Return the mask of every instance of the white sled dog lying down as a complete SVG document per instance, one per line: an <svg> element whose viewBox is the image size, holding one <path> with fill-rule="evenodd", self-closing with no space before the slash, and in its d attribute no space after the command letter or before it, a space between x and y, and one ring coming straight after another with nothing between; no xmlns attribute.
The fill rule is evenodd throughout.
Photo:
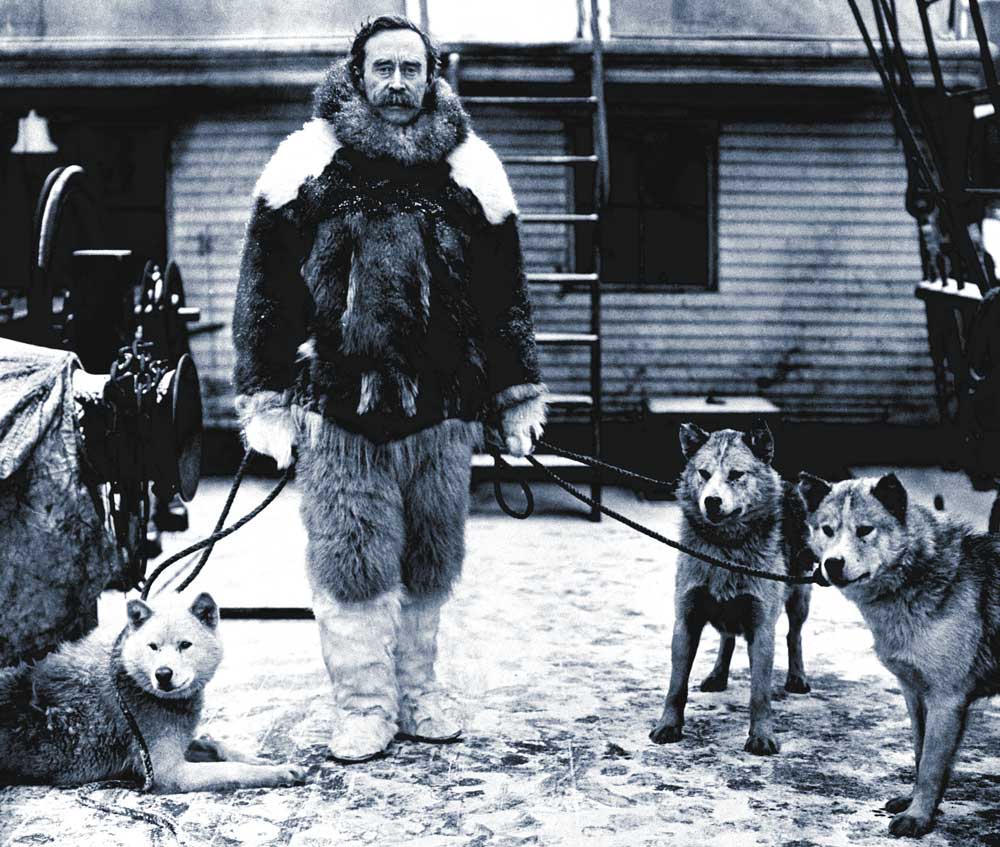
<svg viewBox="0 0 1000 847"><path fill-rule="evenodd" d="M195 737L203 705L204 687L212 678L222 658L218 607L210 595L201 592L189 605L173 593L153 606L136 599L128 602L128 623L117 670L119 686L148 746L154 771L153 790L162 793L277 786L304 782L304 768L268 763L236 753L208 736ZM111 661L114 637L97 631L54 652L38 662L0 669L0 784L42 784L66 786L110 779L144 778L140 749L117 703Z"/></svg>

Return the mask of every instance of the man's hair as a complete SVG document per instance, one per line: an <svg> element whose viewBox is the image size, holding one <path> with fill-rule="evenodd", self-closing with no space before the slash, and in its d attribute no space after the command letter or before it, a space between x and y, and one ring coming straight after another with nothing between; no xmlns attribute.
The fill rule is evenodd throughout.
<svg viewBox="0 0 1000 847"><path fill-rule="evenodd" d="M415 32L421 39L425 48L427 71L427 82L431 83L437 75L440 67L440 54L426 33L410 20L401 16L385 15L367 21L358 31L350 48L350 58L348 64L352 81L360 89L363 76L366 44L375 35L381 32L395 30L409 30Z"/></svg>

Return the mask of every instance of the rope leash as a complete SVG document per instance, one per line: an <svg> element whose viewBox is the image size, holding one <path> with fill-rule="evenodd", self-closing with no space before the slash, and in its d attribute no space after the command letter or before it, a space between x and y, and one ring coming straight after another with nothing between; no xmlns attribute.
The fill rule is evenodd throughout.
<svg viewBox="0 0 1000 847"><path fill-rule="evenodd" d="M182 843L175 824L172 820L164 816L128 807L122 808L110 806L90 797L88 792L110 788L135 788L132 784L122 781L106 781L87 786L81 786L77 791L76 800L82 805L95 810L130 818L154 827L155 844L160 842L159 828L169 831L177 843Z"/></svg>
<svg viewBox="0 0 1000 847"><path fill-rule="evenodd" d="M112 650L109 666L115 682L114 689L117 703L126 720L129 728L138 742L140 749L140 756L144 774L144 780L140 791L147 794L153 787L153 769L151 756L146 742L121 690L121 678L124 674L121 664L122 645L128 630L127 624L121 631L117 637Z"/></svg>
<svg viewBox="0 0 1000 847"><path fill-rule="evenodd" d="M668 481L643 475L625 468L607 463L592 457L565 449L539 439L536 443L545 447L554 454L586 464L593 468L598 468L610 471L622 477L638 481L671 491L676 490L677 480ZM494 496L500 509L506 514L516 519L523 520L531 516L534 510L534 497L529 485L525 480L516 480L522 490L526 505L524 511L517 511L507 502L501 488L502 482L498 475L493 481ZM490 452L497 470L512 468L497 448Z"/></svg>
<svg viewBox="0 0 1000 847"><path fill-rule="evenodd" d="M525 510L519 512L508 504L502 491L502 482L498 475L494 478L493 485L494 496L499 507L506 515L519 520L524 520L530 517L534 511L534 497L530 487L526 481L522 480L517 481L521 488L526 502ZM492 455L496 469L503 468L507 469L511 467L502 456L499 451L494 451Z"/></svg>
<svg viewBox="0 0 1000 847"><path fill-rule="evenodd" d="M114 691L118 707L125 719L134 740L138 743L143 774L143 785L137 790L141 793L148 793L153 787L153 766L148 747L135 718L123 694L122 687L124 672L121 665L121 653L123 641L128 631L128 625L121 630L114 643L109 662L109 671L114 681ZM91 798L90 794L97 790L115 788L135 788L134 784L125 780L105 780L78 787L76 795L78 802L89 808L130 818L154 826L154 833L158 833L158 828L166 829L180 843L176 825L170 818L153 813L131 808L114 807Z"/></svg>
<svg viewBox="0 0 1000 847"><path fill-rule="evenodd" d="M167 559L159 564L144 582L141 598L145 601L153 583L167 567L201 549L206 550L193 570L177 588L178 592L183 591L198 575L206 563L217 542L240 529L263 511L282 491L290 479L293 472L292 465L287 469L272 490L256 508L228 527L223 527L243 478L252 451L248 449L236 474L225 505L213 533L209 536L172 555Z"/></svg>
<svg viewBox="0 0 1000 847"><path fill-rule="evenodd" d="M677 480L664 480L643 475L625 468L607 463L586 455L564 449L543 440L536 442L553 453L588 465L593 468L608 470L622 477L632 479L671 490L676 489Z"/></svg>
<svg viewBox="0 0 1000 847"><path fill-rule="evenodd" d="M667 537L600 503L586 495L542 463L534 455L527 455L527 461L570 495L591 507L642 534L708 564L742 575L790 584L815 584L823 586L829 585L818 566L807 576L775 573L732 562L707 554ZM588 456L563 449L539 439L538 444L545 447L554 453L580 462L593 468L599 468L611 471L619 475L664 487L675 487L675 483L646 476L596 459ZM523 512L517 512L505 502L498 478L494 482L494 493L499 506L506 514L519 519L525 519L533 513L534 499L527 481L519 480L520 485L526 496L527 506ZM497 452L493 456L497 469L511 467Z"/></svg>

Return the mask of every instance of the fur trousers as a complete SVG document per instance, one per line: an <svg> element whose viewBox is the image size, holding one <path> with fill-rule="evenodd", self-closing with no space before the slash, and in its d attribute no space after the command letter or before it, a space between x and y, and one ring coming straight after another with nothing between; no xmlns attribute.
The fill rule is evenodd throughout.
<svg viewBox="0 0 1000 847"><path fill-rule="evenodd" d="M401 586L417 598L445 597L460 573L464 554L472 450L481 437L481 425L458 421L447 421L398 441L378 445L310 413L298 460L298 480L302 490L301 513L308 537L307 566L312 592L324 594L341 603L368 602Z"/></svg>
<svg viewBox="0 0 1000 847"><path fill-rule="evenodd" d="M480 426L452 420L396 442L379 445L318 418L300 423L298 479L302 489L301 513L307 532L307 567L325 664L335 688L334 732L329 745L336 759L361 762L384 750L398 730L413 737L428 739L454 738L460 730L446 719L438 698L434 668L440 607L462 569L472 451L481 435Z"/></svg>

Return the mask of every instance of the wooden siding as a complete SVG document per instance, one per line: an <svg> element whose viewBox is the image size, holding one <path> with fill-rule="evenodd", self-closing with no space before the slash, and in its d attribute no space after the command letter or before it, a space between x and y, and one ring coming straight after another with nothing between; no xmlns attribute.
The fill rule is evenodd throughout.
<svg viewBox="0 0 1000 847"><path fill-rule="evenodd" d="M886 115L865 113L846 123L786 122L723 123L720 130L718 174L718 292L670 293L606 286L604 298L604 354L605 406L612 412L636 411L644 396L758 394L773 400L792 421L925 423L936 419L923 309L912 293L920 271L915 225L904 209L905 167ZM587 301L581 293L562 297L552 290L535 296L541 323L548 329L568 328L586 321ZM577 351L557 350L546 354L545 377L561 390L584 391L586 384L586 357Z"/></svg>
<svg viewBox="0 0 1000 847"><path fill-rule="evenodd" d="M936 417L922 306L911 293L920 273L915 228L903 208L905 170L886 115L873 113L835 123L792 121L723 123L720 128L718 186L718 292L672 293L609 286L604 296L604 367L606 408L613 414L635 413L646 396L717 394L760 394L776 402L791 420L926 422ZM183 269L190 301L202 307L204 320L225 322L225 330L195 339L194 352L203 377L208 423L231 425L229 322L250 192L258 174L282 136L300 126L306 109L298 105L264 113L234 112L204 117L179 129L174 140L170 224L171 251ZM559 122L494 111L475 115L478 130L503 154L565 151ZM567 189L565 169L512 166L509 173L523 213L562 211ZM581 330L587 327L589 307L584 293L541 284L533 292L539 330ZM529 226L523 236L528 269L539 271L569 270L569 252L560 226ZM583 350L548 348L542 354L544 378L554 390L581 393L587 391L587 356Z"/></svg>

